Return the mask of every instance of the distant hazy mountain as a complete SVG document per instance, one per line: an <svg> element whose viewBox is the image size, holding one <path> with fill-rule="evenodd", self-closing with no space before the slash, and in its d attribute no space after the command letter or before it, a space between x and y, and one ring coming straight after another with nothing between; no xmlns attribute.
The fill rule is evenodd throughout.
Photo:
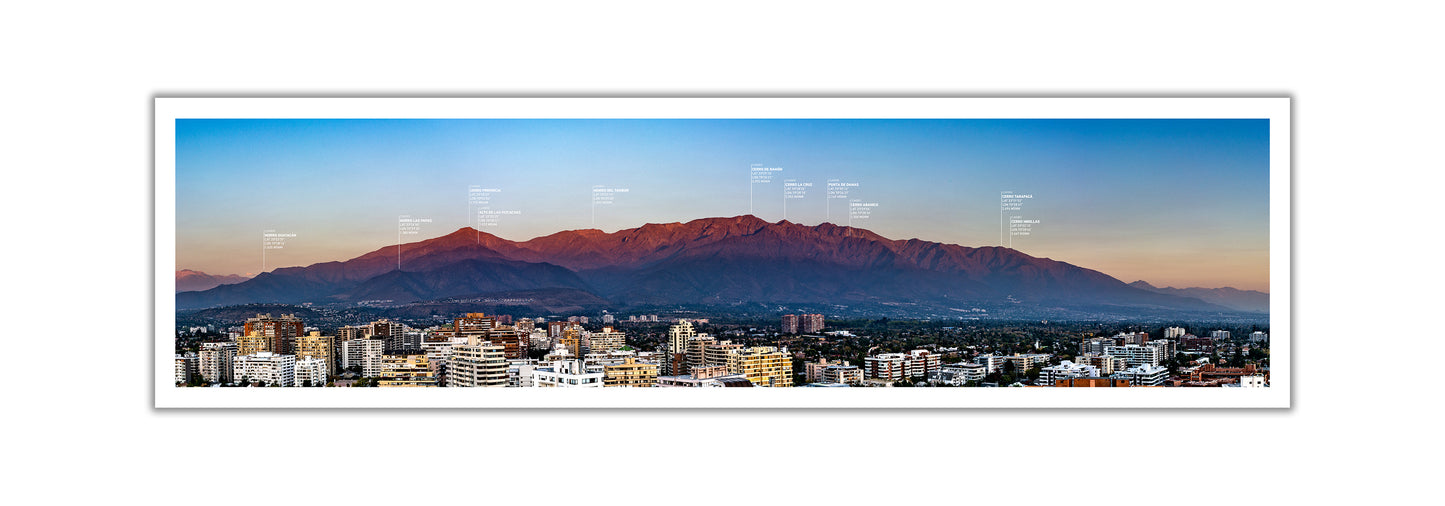
<svg viewBox="0 0 1445 506"><path fill-rule="evenodd" d="M389 300L399 303L421 301L464 295L550 288L572 288L586 293L587 285L572 271L554 265L522 262L486 257L452 260L444 255L424 255L403 271L395 270L395 255L389 261L392 270L377 269L366 256L344 262L329 262L302 268L290 268L264 273L244 283L220 286L209 290L176 294L179 309L252 303L351 302L374 300Z"/></svg>
<svg viewBox="0 0 1445 506"><path fill-rule="evenodd" d="M176 285L175 289L177 293L187 291L206 290L221 285L239 283L251 278L239 275L226 275L220 276L208 274L204 272L186 269L176 271Z"/></svg>
<svg viewBox="0 0 1445 506"><path fill-rule="evenodd" d="M1153 286L1145 281L1140 280L1129 284L1130 286L1159 293L1193 298L1239 311L1268 313L1269 309L1269 294L1264 292L1249 290L1240 290L1232 287L1214 288L1205 288L1197 287L1181 288L1167 287L1161 288Z"/></svg>
<svg viewBox="0 0 1445 506"><path fill-rule="evenodd" d="M613 306L657 304L920 302L948 305L1007 302L1040 306L1134 307L1194 311L1222 311L1227 309L1198 299L1137 288L1100 272L1002 247L975 248L917 240L890 240L868 230L827 224L806 226L784 221L771 223L752 216L699 219L685 223L652 224L611 233L588 229L561 232L517 243L466 227L444 236L400 246L402 269L397 271L397 246L387 246L350 260L275 270L247 282L177 295L178 309L260 302L326 302L367 300L420 301L471 294L554 288L600 297Z"/></svg>

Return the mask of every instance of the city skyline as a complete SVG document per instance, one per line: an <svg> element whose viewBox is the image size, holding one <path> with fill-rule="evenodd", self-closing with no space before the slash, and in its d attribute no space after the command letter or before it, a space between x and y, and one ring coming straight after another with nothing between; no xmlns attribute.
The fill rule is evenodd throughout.
<svg viewBox="0 0 1445 506"><path fill-rule="evenodd" d="M1009 244L1001 232L1000 192L1031 195L1018 215L1039 221L1028 236L1011 237L1013 249L1101 271L1126 282L1141 279L1159 286L1223 286L1268 291L1268 120L177 120L177 267L217 274L254 274L262 267L262 230L294 235L279 249L267 251L266 270L348 259L402 240L409 243L477 225L468 191L491 190L488 205L501 212L496 225L479 229L516 242L565 230L595 228L610 232L656 223L752 214L772 223L783 219L800 224L850 224L840 208L855 199L878 204L868 218L851 223L892 239L918 239L976 247ZM413 235L398 235L398 216L431 219ZM826 199L830 179L856 184L845 199ZM799 199L783 199L785 180L812 184ZM755 166L783 169L765 183L751 183ZM596 203L598 187L619 189L611 203Z"/></svg>
<svg viewBox="0 0 1445 506"><path fill-rule="evenodd" d="M529 388L898 387L1078 387L1265 388L1270 384L1268 327L1223 324L1182 326L1177 324L1115 326L1112 335L1095 324L1005 323L1006 328L1033 327L1032 342L987 336L975 321L967 330L950 323L894 322L917 331L913 336L886 336L840 320L825 320L823 313L784 314L769 321L714 323L708 318L631 315L624 321L605 313L599 327L585 315L533 317L469 312L449 317L434 313L411 324L386 319L315 328L292 314L258 313L246 319L178 327L174 375L176 387L318 387ZM924 335L935 342L920 345L916 340Z"/></svg>

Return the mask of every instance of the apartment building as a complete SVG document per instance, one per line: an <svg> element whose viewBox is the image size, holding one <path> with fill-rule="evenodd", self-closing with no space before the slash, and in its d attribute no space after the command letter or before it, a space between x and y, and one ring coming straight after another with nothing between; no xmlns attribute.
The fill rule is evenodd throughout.
<svg viewBox="0 0 1445 506"><path fill-rule="evenodd" d="M1106 376L1122 370L1128 367L1127 363L1124 358L1094 353L1089 353L1075 358L1076 363L1092 366L1098 368L1100 374ZM1159 340L1155 341L1151 341L1151 346L1154 343L1167 343L1167 340Z"/></svg>
<svg viewBox="0 0 1445 506"><path fill-rule="evenodd" d="M1111 375L1112 379L1127 380L1134 386L1162 386L1169 378L1168 368L1160 367L1158 365L1137 365Z"/></svg>
<svg viewBox="0 0 1445 506"><path fill-rule="evenodd" d="M387 354L382 356L380 376L377 383L377 387L438 387L438 381L430 365L426 355L422 353L410 353L408 354Z"/></svg>
<svg viewBox="0 0 1445 506"><path fill-rule="evenodd" d="M1041 373L1036 384L1049 385L1055 384L1059 380L1078 378L1083 378L1100 377L1101 373L1099 368L1091 365L1064 360L1060 364L1041 368Z"/></svg>
<svg viewBox="0 0 1445 506"><path fill-rule="evenodd" d="M479 340L477 336L469 336L467 345L453 345L446 369L447 375L447 387L504 387L508 385L509 366L504 347Z"/></svg>
<svg viewBox="0 0 1445 506"><path fill-rule="evenodd" d="M262 350L250 350L244 347L239 347L238 353L248 355L261 351L267 351L279 354L292 354L292 346L296 337L304 334L304 322L292 314L284 314L279 317L273 317L269 314L257 314L257 316L249 319L244 323L242 336L248 336L255 332L265 339L270 348Z"/></svg>
<svg viewBox="0 0 1445 506"><path fill-rule="evenodd" d="M605 353L620 350L625 344L625 333L616 330L611 326L604 326L601 331L590 333L587 337L587 346L590 351L594 353Z"/></svg>
<svg viewBox="0 0 1445 506"><path fill-rule="evenodd" d="M294 351L299 365L302 360L308 357L324 360L328 373L336 371L338 367L333 358L338 355L333 348L335 341L334 336L324 336L319 332L314 331L301 336L296 337L294 343Z"/></svg>
<svg viewBox="0 0 1445 506"><path fill-rule="evenodd" d="M237 349L235 343L229 342L214 342L210 343L202 343L199 355L199 372L204 380L211 383L231 383L233 379L233 364Z"/></svg>
<svg viewBox="0 0 1445 506"><path fill-rule="evenodd" d="M962 386L971 381L981 382L987 375L987 368L984 364L970 363L956 363L942 366L936 371L929 374L928 379L930 383L941 384L949 386Z"/></svg>
<svg viewBox="0 0 1445 506"><path fill-rule="evenodd" d="M347 341L342 344L342 362L341 366L343 370L358 367L362 376L367 377L379 377L381 369L381 362L385 347L385 340L365 338Z"/></svg>
<svg viewBox="0 0 1445 506"><path fill-rule="evenodd" d="M756 386L771 387L791 387L793 383L792 361L786 349L780 350L774 347L758 347L746 348L732 352L727 357L728 373L733 374L741 374Z"/></svg>
<svg viewBox="0 0 1445 506"><path fill-rule="evenodd" d="M200 376L199 357L193 352L186 352L185 354L175 354L175 382L179 384L187 383Z"/></svg>
<svg viewBox="0 0 1445 506"><path fill-rule="evenodd" d="M249 380L253 385L264 382L266 386L295 386L295 355L282 355L269 352L260 352L251 355L239 356L235 358L233 366L233 377L238 381Z"/></svg>
<svg viewBox="0 0 1445 506"><path fill-rule="evenodd" d="M895 381L914 378L926 378L932 373L940 369L940 356L927 350L918 349L905 353L886 353L865 358L864 370L867 378L888 381Z"/></svg>
<svg viewBox="0 0 1445 506"><path fill-rule="evenodd" d="M1122 346L1110 346L1105 349L1105 355L1123 358L1128 366L1131 367L1141 365L1159 366L1162 354L1158 347L1154 347L1137 345L1124 345Z"/></svg>
<svg viewBox="0 0 1445 506"><path fill-rule="evenodd" d="M558 360L546 366L539 367L533 371L533 386L543 388L600 388L604 386L604 372L590 372L586 370L581 360Z"/></svg>
<svg viewBox="0 0 1445 506"><path fill-rule="evenodd" d="M656 364L638 361L631 357L626 357L621 364L613 364L604 366L604 377L603 382L605 387L655 387L657 383L659 366Z"/></svg>
<svg viewBox="0 0 1445 506"><path fill-rule="evenodd" d="M328 366L328 360L322 358L312 357L305 357L295 360L294 381L296 386L302 386L321 387L327 384L330 370Z"/></svg>

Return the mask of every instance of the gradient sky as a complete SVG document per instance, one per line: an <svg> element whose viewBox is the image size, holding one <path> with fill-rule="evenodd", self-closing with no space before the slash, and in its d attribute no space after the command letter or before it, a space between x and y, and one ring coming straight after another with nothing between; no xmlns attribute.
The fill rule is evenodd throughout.
<svg viewBox="0 0 1445 506"><path fill-rule="evenodd" d="M492 197L492 208L521 212L482 230L516 241L564 230L595 227L610 232L646 224L745 214L752 213L770 222L783 219L783 180L814 183L805 198L786 201L789 222L848 224L844 201L824 199L827 179L859 183L849 197L879 203L870 218L852 223L893 239L913 238L972 246L1000 245L1000 191L1033 194L1019 215L1041 221L1030 236L1013 238L1014 249L1102 271L1126 282L1142 279L1160 286L1197 286L1268 290L1269 184L1268 120L490 120L188 120L176 121L177 267L217 274L253 274L261 270L261 231L297 234L282 249L266 252L266 269L348 259L396 242L398 215L433 219L406 242L448 234L469 224L468 186L502 189ZM592 205L595 184L629 189L610 206ZM769 184L750 184L752 164L784 168Z"/></svg>

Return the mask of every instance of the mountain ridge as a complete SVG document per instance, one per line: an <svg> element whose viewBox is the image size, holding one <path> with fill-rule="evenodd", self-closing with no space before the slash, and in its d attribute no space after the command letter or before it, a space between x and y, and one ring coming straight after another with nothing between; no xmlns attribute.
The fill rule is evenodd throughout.
<svg viewBox="0 0 1445 506"><path fill-rule="evenodd" d="M252 278L247 276L235 274L221 275L215 275L191 269L180 269L175 272L176 278L176 292L206 290L220 285L240 283Z"/></svg>
<svg viewBox="0 0 1445 506"><path fill-rule="evenodd" d="M225 303L268 302L341 302L380 298L401 302L474 293L556 288L589 292L620 306L643 304L715 304L749 302L782 303L876 302L903 301L955 304L1010 301L1038 305L1113 305L1213 311L1227 308L1198 299L1136 287L1101 272L999 246L972 247L913 239L892 240L866 229L827 223L811 226L786 221L769 222L750 215L650 224L609 233L596 229L566 230L518 242L467 227L430 239L379 248L351 259L278 269L247 282L177 295L178 308Z"/></svg>
<svg viewBox="0 0 1445 506"><path fill-rule="evenodd" d="M1128 284L1134 287L1159 293L1190 297L1240 311L1268 313L1269 307L1270 293L1254 290L1244 290L1228 286L1215 288L1199 287L1176 288L1171 286L1167 287L1157 287L1143 280L1138 280Z"/></svg>

